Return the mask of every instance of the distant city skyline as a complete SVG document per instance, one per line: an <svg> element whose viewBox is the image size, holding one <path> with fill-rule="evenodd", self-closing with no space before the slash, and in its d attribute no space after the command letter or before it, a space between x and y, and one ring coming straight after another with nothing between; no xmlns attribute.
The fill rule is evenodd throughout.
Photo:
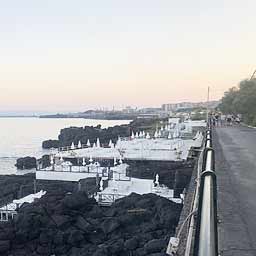
<svg viewBox="0 0 256 256"><path fill-rule="evenodd" d="M16 117L25 116L33 116L61 114L65 114L80 113L85 112L89 110L96 111L122 111L127 112L129 110L135 111L150 110L150 109L155 110L161 109L165 111L169 112L184 108L188 108L203 107L207 105L214 107L218 105L215 103L219 101L214 100L207 103L206 101L198 102L193 102L185 101L187 102L168 103L164 103L159 106L133 106L117 107L107 108L109 107L96 108L92 108L76 110L52 111L33 111L29 110L25 111L20 110L14 111L16 110L10 111L0 111L0 117L7 117L18 116Z"/></svg>
<svg viewBox="0 0 256 256"><path fill-rule="evenodd" d="M165 103L174 103L186 101L198 102L207 100L207 86L211 87L211 100L218 100L229 87L236 86L243 79L249 78L255 68L256 53L255 49L256 37L254 32L256 2L251 0L223 1L197 0L193 1L147 0L134 1L106 0L93 1L85 0L58 0L52 1L15 0L1 2L0 14L0 112L26 111L46 113L76 111L115 106L119 109L129 105L141 107L145 106L160 106Z"/></svg>

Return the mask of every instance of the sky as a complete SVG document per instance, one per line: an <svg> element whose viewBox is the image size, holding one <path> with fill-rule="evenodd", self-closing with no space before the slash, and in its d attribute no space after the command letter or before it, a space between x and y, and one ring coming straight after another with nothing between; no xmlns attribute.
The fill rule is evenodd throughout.
<svg viewBox="0 0 256 256"><path fill-rule="evenodd" d="M207 96L207 87L210 86L210 99L219 99L227 89L238 84L241 80L249 77L256 67L256 36L255 32L256 16L256 0L178 0L37 0L0 0L0 112L9 111L59 111L80 111L91 108L106 108L132 106L159 106L164 103L173 103L183 101L205 101Z"/></svg>

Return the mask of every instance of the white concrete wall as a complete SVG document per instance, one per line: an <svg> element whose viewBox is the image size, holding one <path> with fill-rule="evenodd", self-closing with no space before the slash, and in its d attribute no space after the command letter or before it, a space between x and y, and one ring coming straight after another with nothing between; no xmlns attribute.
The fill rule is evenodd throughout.
<svg viewBox="0 0 256 256"><path fill-rule="evenodd" d="M96 177L96 174L94 173L83 173L67 172L49 171L36 171L36 179L47 180L54 180L73 181L78 181L81 179L83 179L91 177Z"/></svg>

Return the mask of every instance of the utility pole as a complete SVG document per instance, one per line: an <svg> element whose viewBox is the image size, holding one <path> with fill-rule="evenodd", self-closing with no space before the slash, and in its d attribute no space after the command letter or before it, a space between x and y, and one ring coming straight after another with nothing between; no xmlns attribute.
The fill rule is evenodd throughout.
<svg viewBox="0 0 256 256"><path fill-rule="evenodd" d="M210 92L210 88L208 85L207 96L207 110L206 121L208 124L209 120L209 100Z"/></svg>
<svg viewBox="0 0 256 256"><path fill-rule="evenodd" d="M255 70L252 75L250 79L251 81L253 79L256 73L256 70Z"/></svg>

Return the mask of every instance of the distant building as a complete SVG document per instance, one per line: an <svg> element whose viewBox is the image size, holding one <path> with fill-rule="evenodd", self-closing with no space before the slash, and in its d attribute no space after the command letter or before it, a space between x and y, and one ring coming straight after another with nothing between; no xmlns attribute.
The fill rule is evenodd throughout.
<svg viewBox="0 0 256 256"><path fill-rule="evenodd" d="M127 114L136 113L137 109L138 108L133 108L130 106L126 106L122 111L122 112Z"/></svg>
<svg viewBox="0 0 256 256"><path fill-rule="evenodd" d="M210 108L216 108L219 103L219 101L209 101L208 103L206 102L183 102L177 103L163 104L162 106L162 110L166 112L176 111L184 109L197 108L207 108L207 105Z"/></svg>

